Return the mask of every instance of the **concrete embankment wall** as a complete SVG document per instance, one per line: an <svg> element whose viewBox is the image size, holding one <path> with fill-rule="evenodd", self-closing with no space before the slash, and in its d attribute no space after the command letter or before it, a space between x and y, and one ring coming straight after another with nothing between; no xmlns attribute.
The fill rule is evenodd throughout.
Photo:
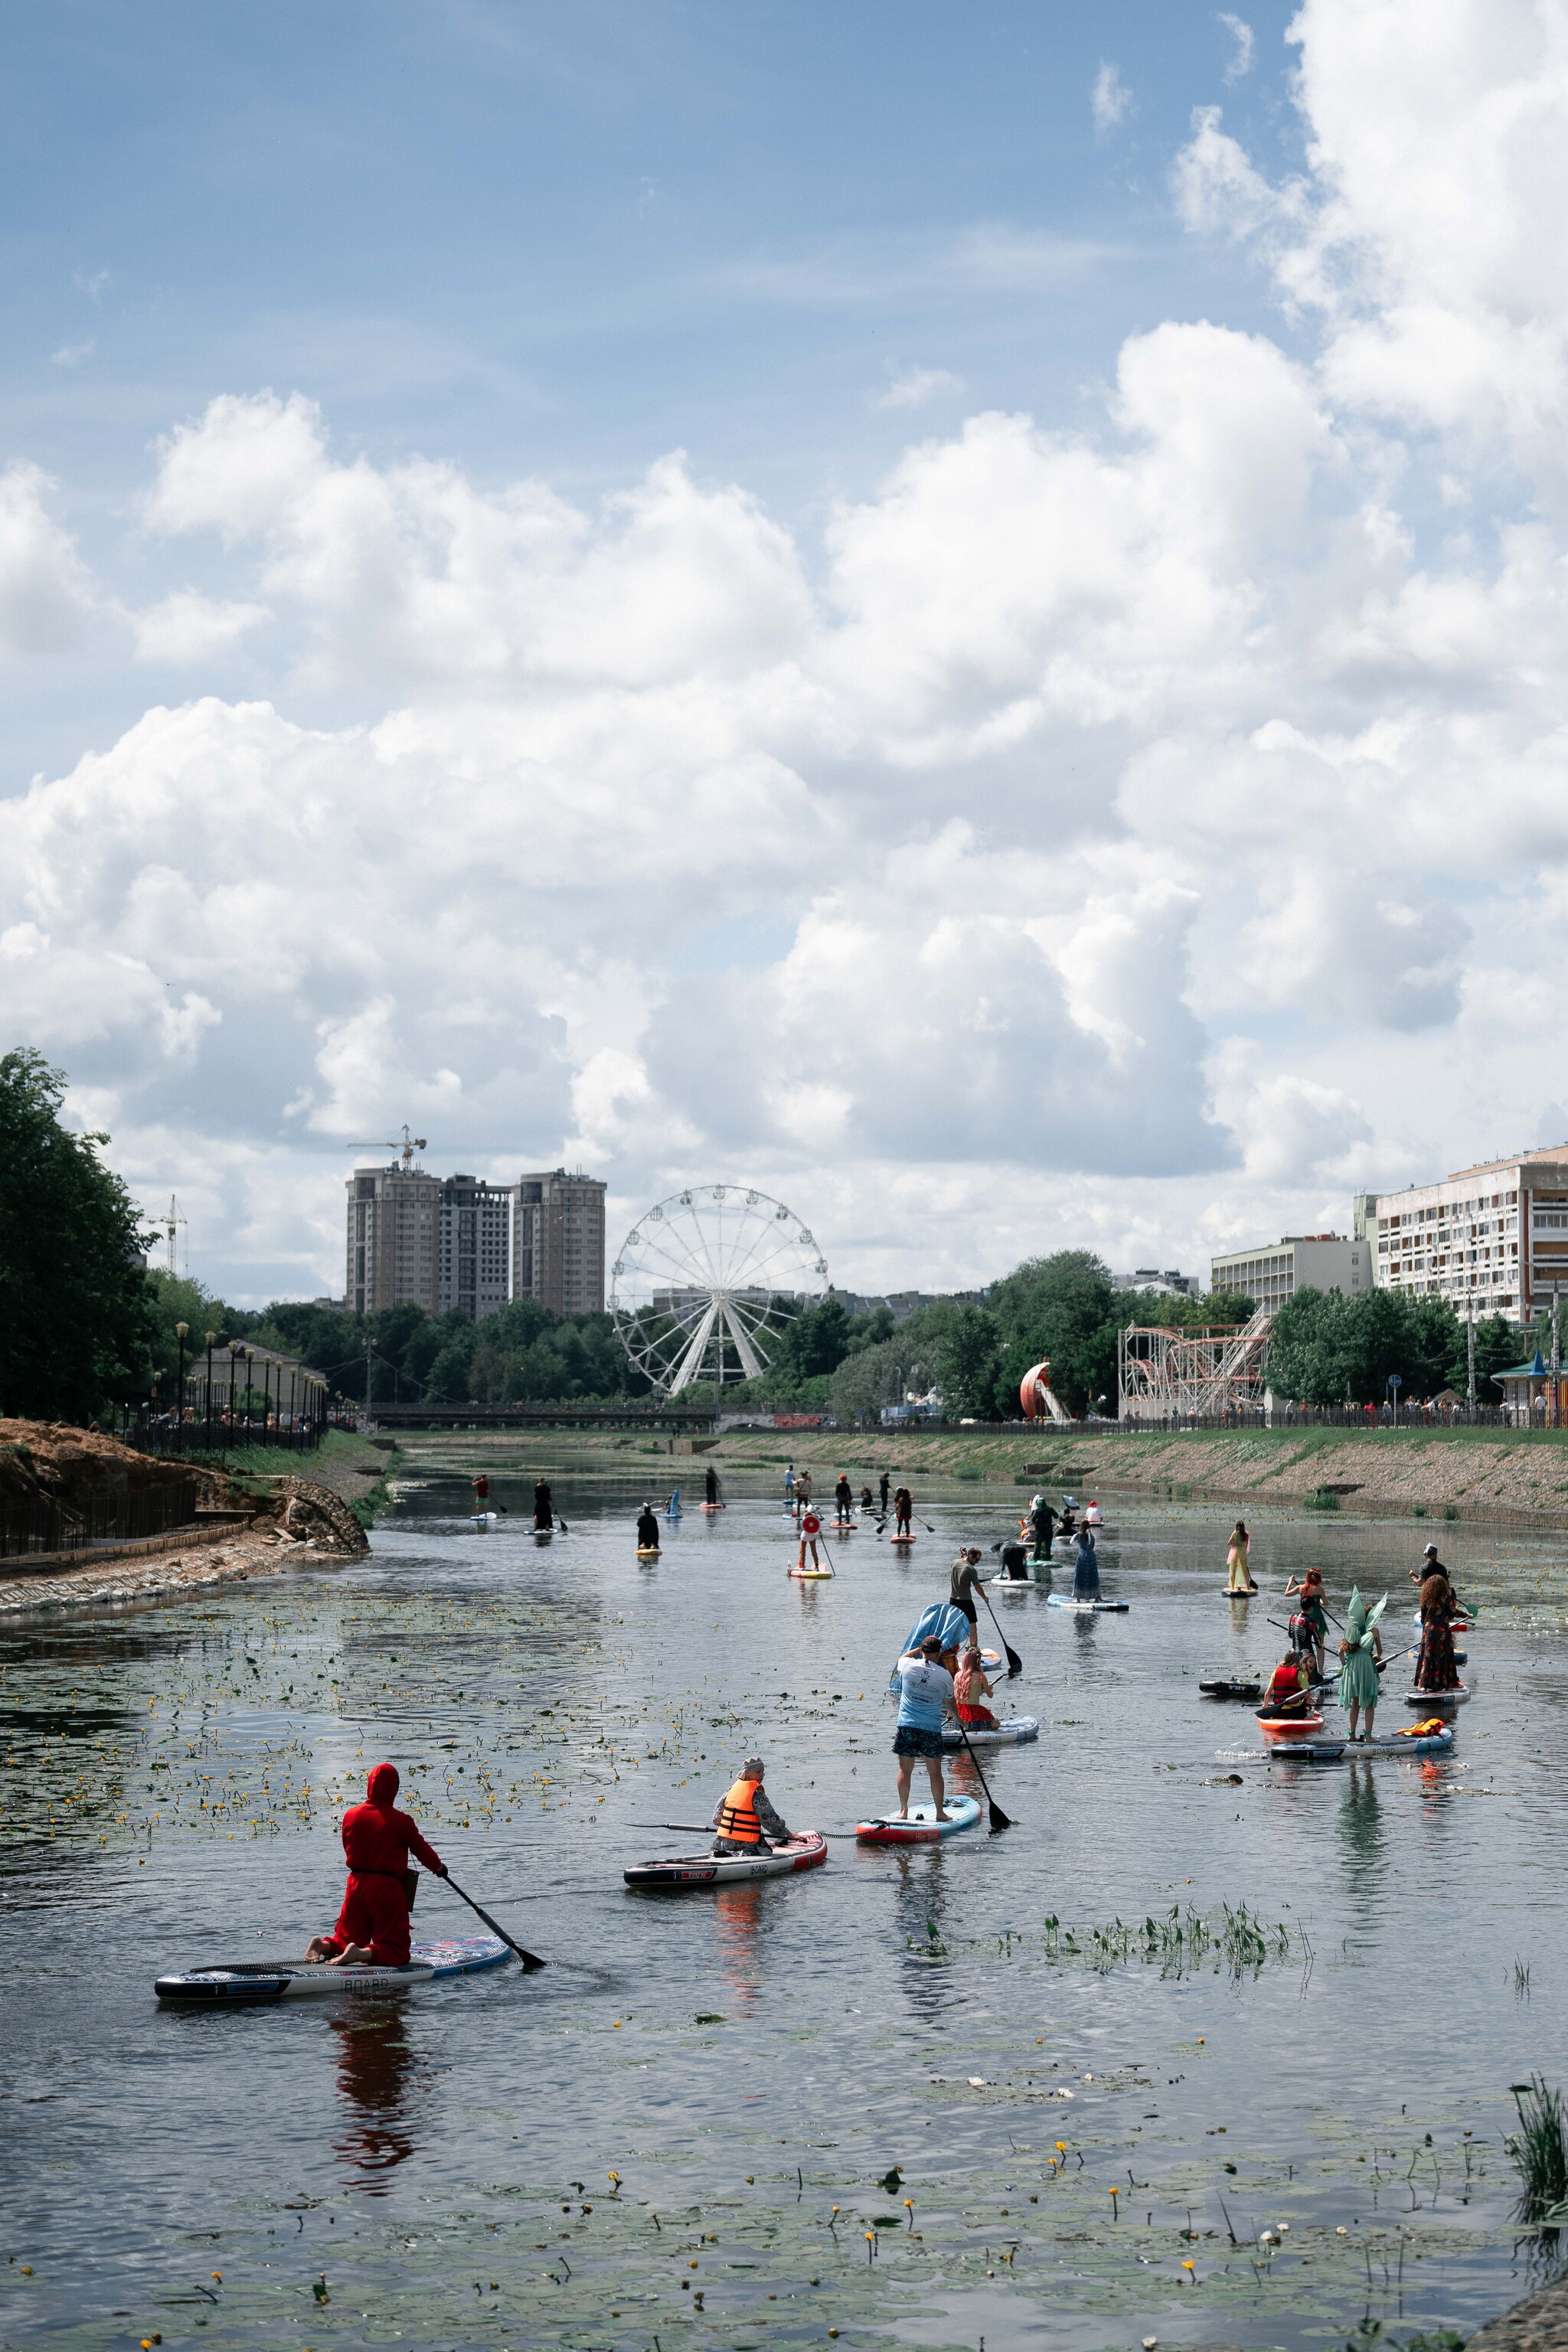
<svg viewBox="0 0 1568 2352"><path fill-rule="evenodd" d="M1000 1484L1037 1484L1048 1492L1068 1484L1079 1495L1120 1487L1184 1500L1211 1496L1246 1505L1302 1506L1321 1489L1339 1488L1342 1507L1352 1513L1568 1524L1568 1433L1479 1430L1343 1432L1339 1430L1205 1431L1144 1435L1095 1434L1072 1427L1025 1433L945 1431L871 1433L731 1432L705 1461L721 1467L779 1467L788 1458L832 1479L842 1467L855 1482L885 1467L916 1486L921 1477L979 1476Z"/></svg>

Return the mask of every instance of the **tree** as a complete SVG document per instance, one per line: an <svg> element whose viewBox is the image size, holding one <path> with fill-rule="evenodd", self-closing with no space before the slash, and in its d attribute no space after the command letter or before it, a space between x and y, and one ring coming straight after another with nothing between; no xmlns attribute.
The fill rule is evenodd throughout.
<svg viewBox="0 0 1568 2352"><path fill-rule="evenodd" d="M847 1424L858 1419L877 1422L883 1406L901 1401L902 1374L908 1368L909 1353L901 1339L890 1340L856 1351L846 1358L832 1376L829 1393L832 1409L840 1422Z"/></svg>
<svg viewBox="0 0 1568 2352"><path fill-rule="evenodd" d="M1434 1396L1446 1383L1461 1332L1451 1306L1437 1296L1412 1297L1399 1291L1382 1288L1352 1296L1331 1291L1303 1290L1286 1302L1275 1318L1268 1360L1268 1383L1275 1392L1307 1403L1331 1404L1346 1401L1380 1405L1388 1396L1390 1377L1398 1374L1402 1402Z"/></svg>
<svg viewBox="0 0 1568 2352"><path fill-rule="evenodd" d="M74 1133L59 1122L66 1078L34 1050L25 1049L0 1056L0 1409L23 1417L85 1422L115 1399L146 1385L153 1324L142 1219L123 1184L96 1156L108 1135Z"/></svg>
<svg viewBox="0 0 1568 2352"><path fill-rule="evenodd" d="M989 1305L1000 1333L1000 1357L995 1386L1005 1395L1016 1396L1025 1373L1043 1357L1050 1360L1054 1390L1077 1414L1115 1388L1118 1328L1128 1318L1116 1312L1117 1299L1106 1265L1091 1251L1062 1251L1043 1259L1029 1260L991 1287Z"/></svg>
<svg viewBox="0 0 1568 2352"><path fill-rule="evenodd" d="M1534 1349L1532 1339L1499 1314L1479 1320L1475 1328L1475 1365L1478 1404L1494 1404L1502 1393L1494 1375L1521 1362L1531 1361ZM1448 1370L1447 1383L1463 1397L1467 1392L1468 1371L1468 1338L1466 1325L1458 1323L1458 1350ZM1546 1349L1542 1349L1543 1361L1549 1360L1550 1336L1548 1330Z"/></svg>

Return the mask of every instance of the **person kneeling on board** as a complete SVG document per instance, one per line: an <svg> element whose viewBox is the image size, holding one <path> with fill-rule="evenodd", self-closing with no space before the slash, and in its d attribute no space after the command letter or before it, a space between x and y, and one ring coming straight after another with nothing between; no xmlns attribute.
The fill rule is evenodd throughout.
<svg viewBox="0 0 1568 2352"><path fill-rule="evenodd" d="M1312 1664L1310 1653L1305 1655L1292 1649L1274 1670L1265 1695L1265 1711L1275 1716L1305 1713L1310 1709L1312 1689Z"/></svg>
<svg viewBox="0 0 1568 2352"><path fill-rule="evenodd" d="M984 1674L979 1647L972 1642L963 1652L954 1680L955 1705L959 1722L968 1729L995 1727L996 1717L983 1702L994 1696L994 1690Z"/></svg>
<svg viewBox="0 0 1568 2352"><path fill-rule="evenodd" d="M658 1549L660 1543L659 1524L650 1503L645 1503L639 1515L637 1527L637 1542L639 1549Z"/></svg>
<svg viewBox="0 0 1568 2352"><path fill-rule="evenodd" d="M716 1810L712 1824L717 1832L711 1852L717 1856L755 1854L788 1842L791 1833L772 1804L763 1785L765 1769L763 1759L755 1756L744 1759L740 1775Z"/></svg>
<svg viewBox="0 0 1568 2352"><path fill-rule="evenodd" d="M899 1661L900 1703L893 1748L898 1759L897 1775L900 1819L907 1819L913 1763L917 1756L926 1763L936 1821L948 1820L944 1801L942 1737L944 1710L956 1705L953 1678L940 1665L940 1641L934 1634L926 1636L916 1652L905 1653Z"/></svg>
<svg viewBox="0 0 1568 2352"><path fill-rule="evenodd" d="M406 1967L410 1958L410 1916L417 1874L409 1869L410 1852L437 1876L446 1877L447 1870L410 1816L395 1806L400 1780L395 1766L384 1760L369 1775L366 1801L349 1810L342 1819L342 1838L350 1873L344 1900L331 1934L313 1937L305 1957L307 1962L326 1960L335 1966L363 1964Z"/></svg>

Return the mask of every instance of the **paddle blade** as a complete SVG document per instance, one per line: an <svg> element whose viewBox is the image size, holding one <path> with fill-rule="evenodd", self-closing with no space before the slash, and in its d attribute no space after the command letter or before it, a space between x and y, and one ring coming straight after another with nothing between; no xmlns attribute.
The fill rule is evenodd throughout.
<svg viewBox="0 0 1568 2352"><path fill-rule="evenodd" d="M1000 1806L993 1799L989 1805L990 1834L996 1834L1008 1829L1014 1825L1010 1817L1006 1815Z"/></svg>
<svg viewBox="0 0 1568 2352"><path fill-rule="evenodd" d="M1009 1678L1015 1678L1022 1673L1023 1667L1021 1659L1016 1652L1005 1641L1004 1636L1004 1647L1006 1654Z"/></svg>
<svg viewBox="0 0 1568 2352"><path fill-rule="evenodd" d="M542 1969L548 1965L544 1960L519 1945L482 1906L456 1884L448 1875L445 1882L515 1955L525 1970L530 1972Z"/></svg>

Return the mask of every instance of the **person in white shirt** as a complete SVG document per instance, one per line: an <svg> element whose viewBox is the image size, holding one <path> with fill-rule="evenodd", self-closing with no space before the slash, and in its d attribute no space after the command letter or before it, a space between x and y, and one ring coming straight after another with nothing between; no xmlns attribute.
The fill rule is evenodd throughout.
<svg viewBox="0 0 1568 2352"><path fill-rule="evenodd" d="M936 1636L929 1635L917 1651L904 1654L899 1661L900 1693L893 1750L898 1759L899 1819L907 1819L913 1765L917 1756L926 1762L936 1821L946 1821L942 1738L944 1712L955 1706L953 1678L939 1664L941 1645Z"/></svg>

